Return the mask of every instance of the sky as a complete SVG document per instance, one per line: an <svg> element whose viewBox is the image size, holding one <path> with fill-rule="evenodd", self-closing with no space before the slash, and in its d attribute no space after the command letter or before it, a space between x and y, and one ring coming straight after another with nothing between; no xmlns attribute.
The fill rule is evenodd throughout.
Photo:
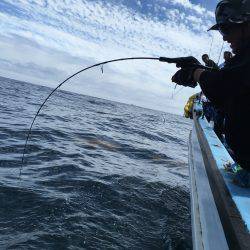
<svg viewBox="0 0 250 250"><path fill-rule="evenodd" d="M201 54L208 53L217 63L222 45L222 39L217 32L207 32L208 28L214 23L214 11L217 1L213 0L0 0L0 75L45 86L54 87L70 75L83 68L103 61L126 57L155 57L164 56L171 57L188 56L192 55L201 60ZM63 89L83 94L177 114L182 114L185 103L190 95L199 91L199 87L195 89L176 87L171 81L171 77L176 71L176 66L154 61L128 61L105 65L103 75L99 67L85 72L64 85Z"/></svg>

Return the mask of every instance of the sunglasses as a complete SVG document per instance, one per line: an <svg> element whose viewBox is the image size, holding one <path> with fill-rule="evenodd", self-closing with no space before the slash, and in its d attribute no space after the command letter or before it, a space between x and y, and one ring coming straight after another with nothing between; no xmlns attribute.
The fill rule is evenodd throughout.
<svg viewBox="0 0 250 250"><path fill-rule="evenodd" d="M219 26L218 29L222 36L225 36L230 34L234 31L239 28L239 24L223 24Z"/></svg>

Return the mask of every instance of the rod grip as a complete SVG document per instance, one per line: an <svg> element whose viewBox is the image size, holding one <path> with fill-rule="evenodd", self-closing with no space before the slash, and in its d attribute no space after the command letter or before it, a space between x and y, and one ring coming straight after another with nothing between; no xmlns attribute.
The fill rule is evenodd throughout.
<svg viewBox="0 0 250 250"><path fill-rule="evenodd" d="M161 57L159 57L159 61L163 62L172 63L176 63L176 62L175 58Z"/></svg>

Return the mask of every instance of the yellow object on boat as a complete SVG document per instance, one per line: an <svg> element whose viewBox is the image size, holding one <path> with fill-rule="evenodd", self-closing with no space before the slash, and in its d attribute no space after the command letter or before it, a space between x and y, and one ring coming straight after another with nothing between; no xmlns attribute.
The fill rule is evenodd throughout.
<svg viewBox="0 0 250 250"><path fill-rule="evenodd" d="M188 100L184 108L184 115L187 119L188 118L192 119L193 117L193 113L192 115L193 109L194 101L199 97L200 93L195 93L197 94L192 95Z"/></svg>

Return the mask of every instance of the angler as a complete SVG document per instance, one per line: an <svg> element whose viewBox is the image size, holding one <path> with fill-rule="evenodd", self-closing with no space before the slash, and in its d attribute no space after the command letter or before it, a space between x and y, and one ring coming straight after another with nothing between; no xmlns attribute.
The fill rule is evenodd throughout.
<svg viewBox="0 0 250 250"><path fill-rule="evenodd" d="M214 105L225 112L225 134L226 142L233 152L233 157L242 169L239 170L233 181L243 187L250 187L250 107L249 103L250 97L250 0L223 0L218 3L215 14L217 23L208 30L218 30L223 37L223 40L229 43L232 51L235 55L223 69L209 71L201 68L199 62L194 65L186 65L176 72L176 74L172 77L172 81L180 85L195 87L198 83L204 93ZM187 57L186 63L190 62L190 57ZM191 62L197 61L194 57Z"/></svg>

